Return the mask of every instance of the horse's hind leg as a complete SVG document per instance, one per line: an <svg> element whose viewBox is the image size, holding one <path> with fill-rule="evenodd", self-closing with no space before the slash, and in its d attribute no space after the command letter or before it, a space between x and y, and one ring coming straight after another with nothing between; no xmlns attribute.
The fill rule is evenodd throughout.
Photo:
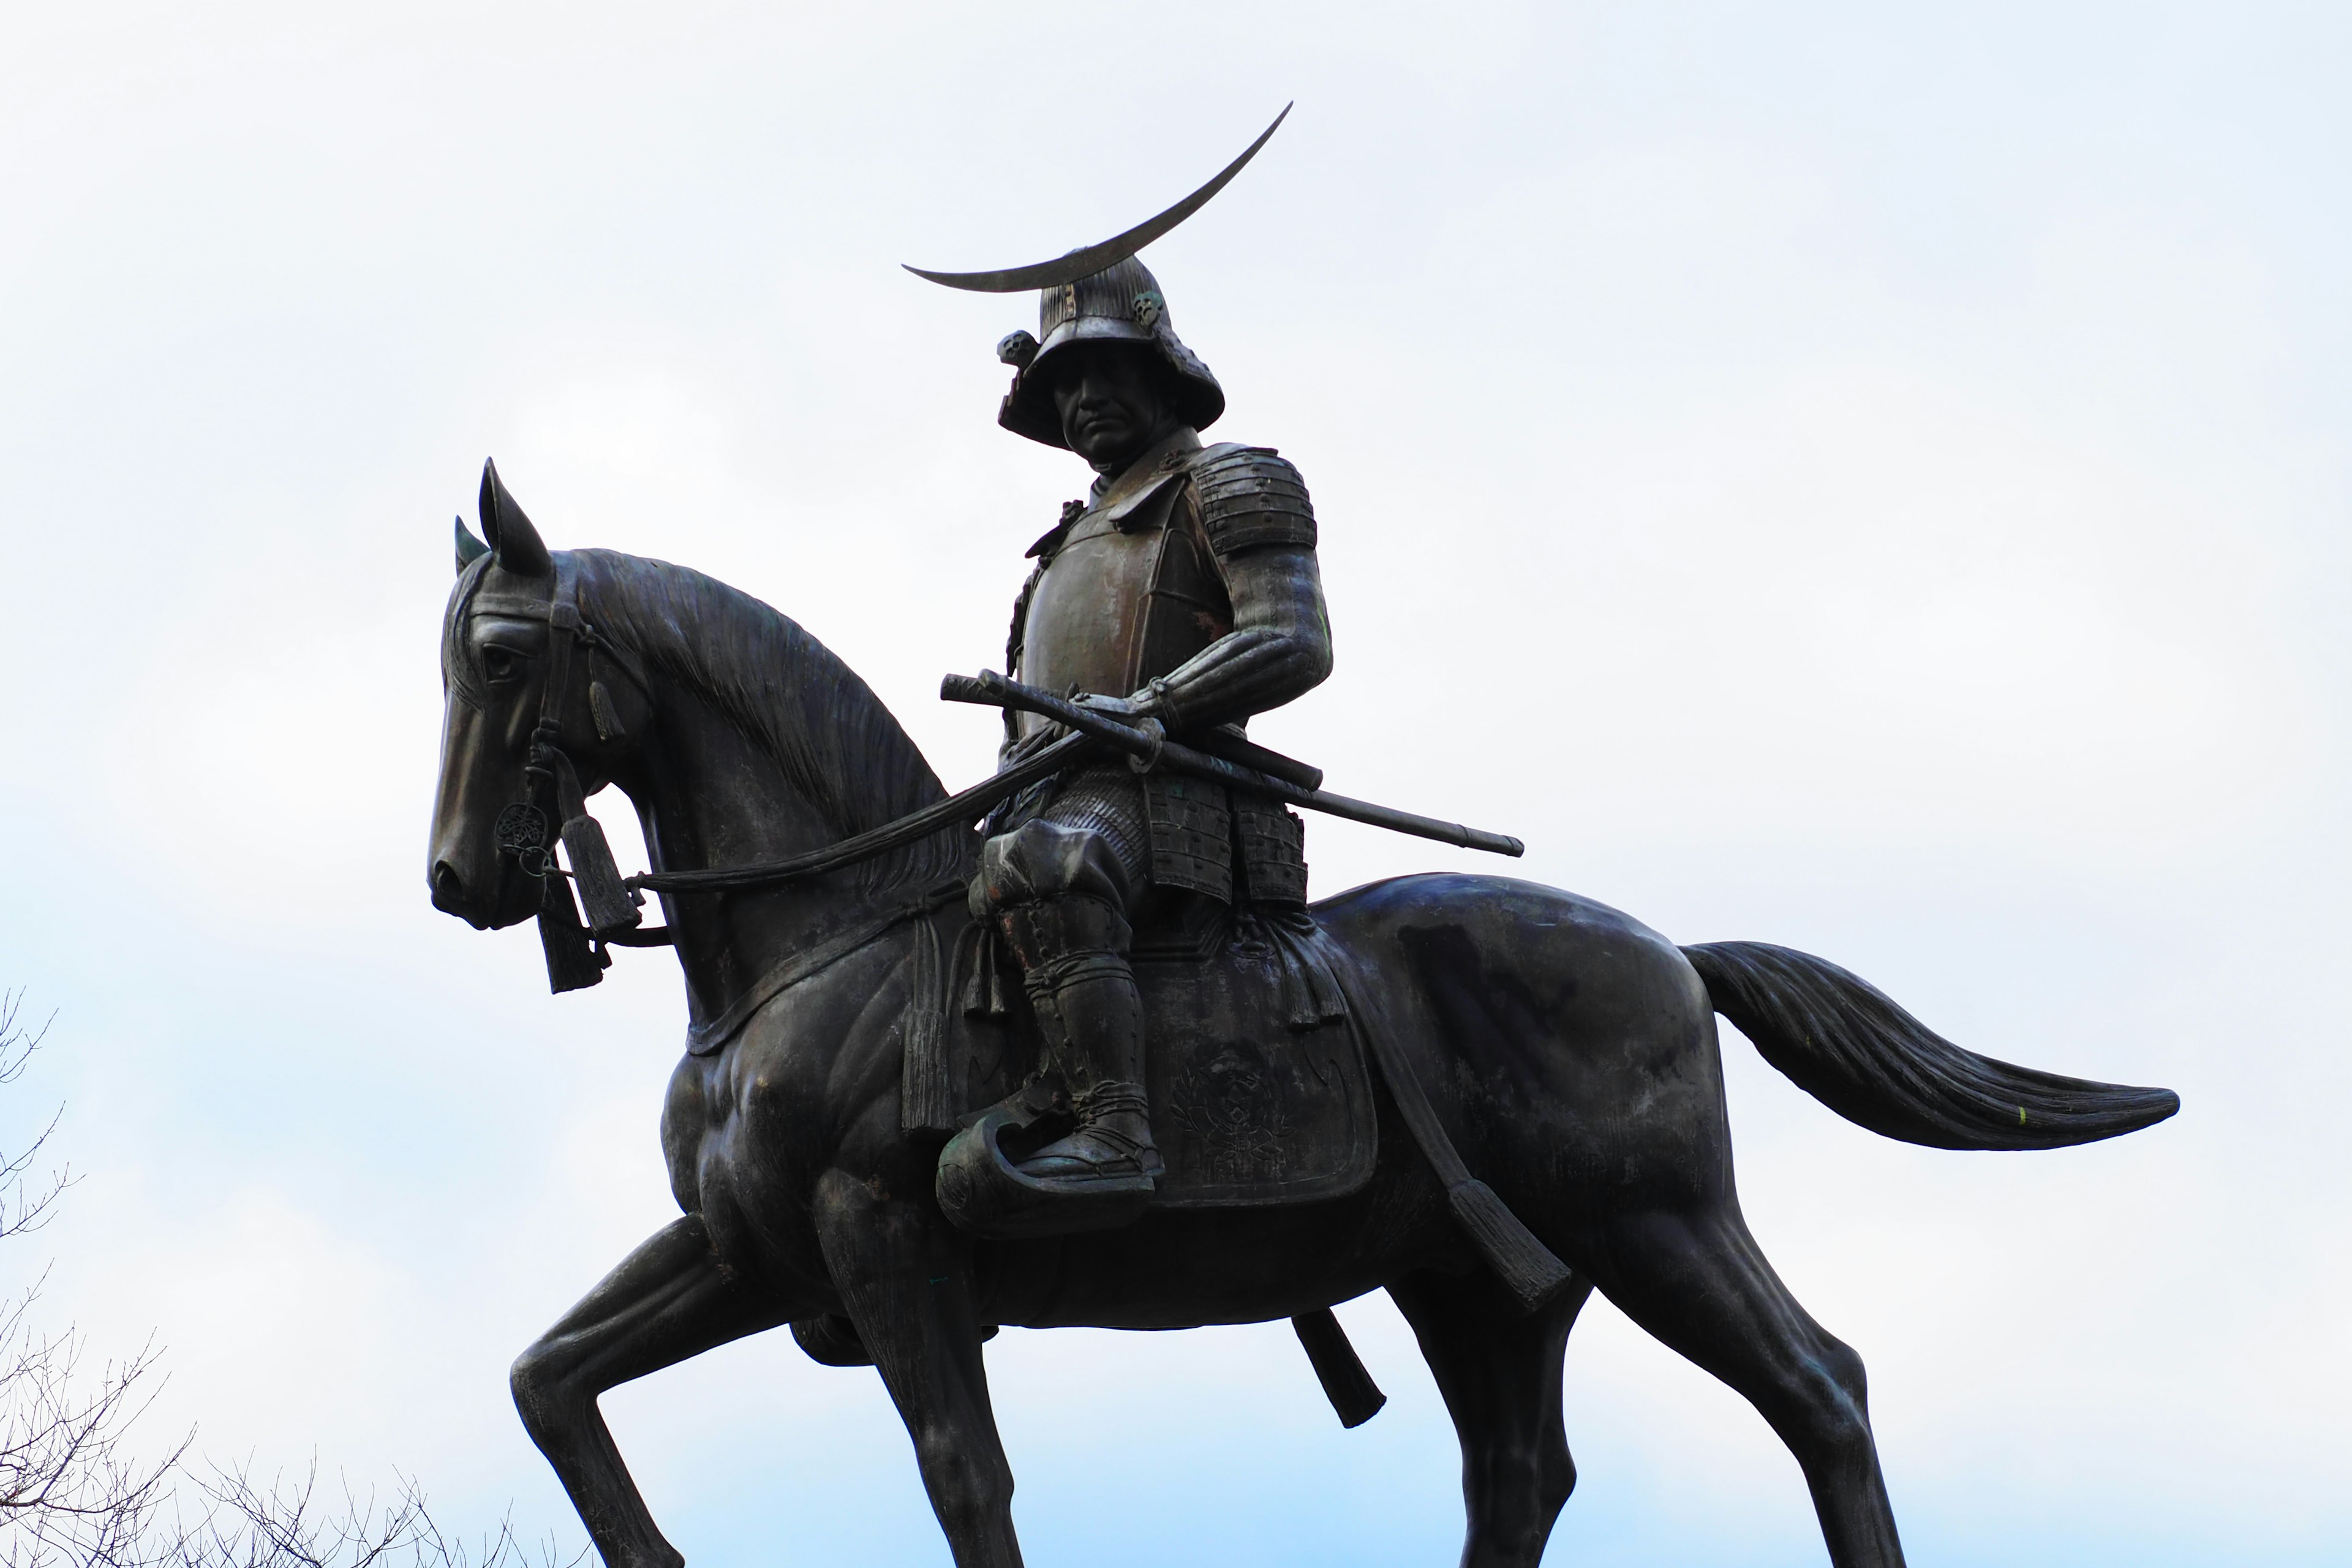
<svg viewBox="0 0 2352 1568"><path fill-rule="evenodd" d="M1423 1270L1391 1283L1389 1292L1412 1328L1456 1426L1462 1451L1466 1530L1462 1568L1537 1568L1556 1517L1575 1485L1575 1471L1564 1436L1561 1381L1565 1341L1591 1287L1580 1278L1554 1303L1537 1314L1528 1313L1484 1270L1460 1278Z"/></svg>
<svg viewBox="0 0 2352 1568"><path fill-rule="evenodd" d="M1859 1355L1812 1321L1779 1279L1747 1229L1734 1200L1727 1198L1686 1212L1657 1211L1625 1215L1611 1223L1590 1255L1591 1268L1602 1293L1649 1332L1748 1397L1791 1451L1808 1480L1833 1568L1901 1568L1904 1559L1878 1461L1866 1406L1864 1369Z"/></svg>
<svg viewBox="0 0 2352 1568"><path fill-rule="evenodd" d="M607 1568L675 1568L685 1560L659 1533L616 1448L595 1402L602 1392L783 1321L784 1306L721 1271L700 1217L689 1214L645 1242L515 1362L511 1373L513 1395L527 1429L562 1480Z"/></svg>

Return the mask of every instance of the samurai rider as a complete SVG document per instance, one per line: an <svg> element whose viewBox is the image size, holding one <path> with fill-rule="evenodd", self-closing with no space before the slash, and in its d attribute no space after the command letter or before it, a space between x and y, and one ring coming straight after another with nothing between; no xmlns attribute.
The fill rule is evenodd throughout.
<svg viewBox="0 0 2352 1568"><path fill-rule="evenodd" d="M998 346L1016 374L998 416L1003 428L1085 458L1097 478L1028 552L1037 563L1017 601L1006 658L1014 677L1136 724L1149 720L1204 750L1233 746L1248 717L1289 701L1323 681L1333 666L1310 502L1297 471L1269 447L1202 444L1199 435L1223 413L1224 395L1209 369L1175 334L1161 289L1133 257L1042 292L1039 339L1016 331ZM1181 898L1303 904L1306 877L1298 820L1275 805L1234 797L1221 786L1109 762L1083 766L1014 800L991 823L972 897L975 915L993 921L1020 965L1053 1061L1071 1092L1074 1129L1019 1163L1023 1174L1066 1188L1153 1179L1161 1173L1145 1089L1145 1020L1129 956L1132 925L1145 907ZM1023 759L1061 731L1034 715L1009 713L1001 766Z"/></svg>

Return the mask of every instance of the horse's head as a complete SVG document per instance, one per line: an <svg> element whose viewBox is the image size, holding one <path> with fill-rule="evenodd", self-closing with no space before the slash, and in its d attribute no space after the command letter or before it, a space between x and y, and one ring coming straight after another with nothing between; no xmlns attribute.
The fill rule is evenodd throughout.
<svg viewBox="0 0 2352 1568"><path fill-rule="evenodd" d="M593 794L623 764L632 731L642 736L647 726L647 703L635 682L597 679L583 647L558 648L558 637L580 643L557 609L559 563L487 463L478 504L486 543L457 524L457 582L445 614L442 646L446 722L427 868L433 905L481 929L508 927L539 913L543 889L520 855L500 848L499 818L516 803L534 803L541 823L558 816L545 768L556 751L579 771L581 787ZM550 679L561 679L562 689L549 694Z"/></svg>

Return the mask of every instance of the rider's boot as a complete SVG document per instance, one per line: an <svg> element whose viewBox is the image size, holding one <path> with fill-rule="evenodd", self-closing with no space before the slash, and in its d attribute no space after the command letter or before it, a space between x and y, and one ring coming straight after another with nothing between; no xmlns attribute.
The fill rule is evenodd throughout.
<svg viewBox="0 0 2352 1568"><path fill-rule="evenodd" d="M1076 1124L1069 1133L1017 1163L1024 1175L1062 1183L1134 1182L1157 1178L1164 1167L1153 1142L1144 1087L1142 1006L1131 967L1123 951L1130 936L1123 914L1101 899L1067 893L1059 898L1006 907L1000 911L1004 933L1020 963L1052 1060L1069 1089Z"/></svg>
<svg viewBox="0 0 2352 1568"><path fill-rule="evenodd" d="M1031 992L1071 1092L1077 1124L1071 1132L1018 1163L1017 1169L1031 1178L1069 1182L1155 1180L1165 1169L1153 1140L1143 1079L1142 1007L1131 968L1124 955L1098 952L1041 966Z"/></svg>

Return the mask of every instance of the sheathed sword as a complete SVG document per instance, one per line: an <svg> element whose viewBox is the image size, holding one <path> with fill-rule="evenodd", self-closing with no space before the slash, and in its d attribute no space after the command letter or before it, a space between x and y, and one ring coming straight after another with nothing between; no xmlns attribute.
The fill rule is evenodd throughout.
<svg viewBox="0 0 2352 1568"><path fill-rule="evenodd" d="M1409 813L1300 784L1198 750L1141 728L988 670L976 678L950 675L942 679L942 700L1031 712L1088 736L1131 758L1139 768L1166 767L1321 813L1423 838L1515 858L1524 855L1524 843L1516 837Z"/></svg>

